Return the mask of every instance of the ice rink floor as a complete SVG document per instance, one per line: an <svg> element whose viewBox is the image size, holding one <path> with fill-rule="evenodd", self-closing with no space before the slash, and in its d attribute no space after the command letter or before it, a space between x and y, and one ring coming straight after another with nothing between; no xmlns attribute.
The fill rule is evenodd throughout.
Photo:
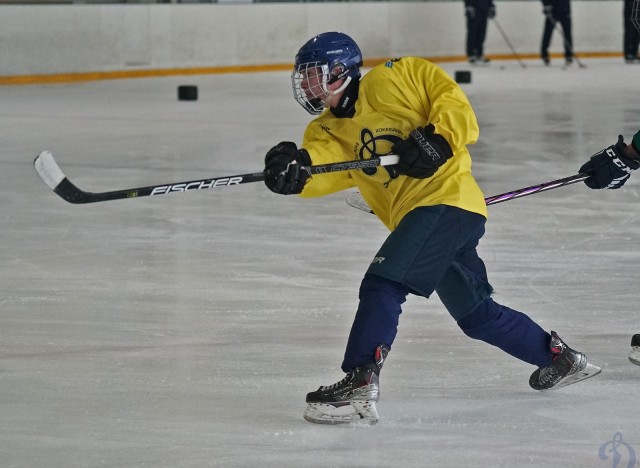
<svg viewBox="0 0 640 468"><path fill-rule="evenodd" d="M31 162L41 150L50 150L68 177L86 191L102 191L261 171L265 151L283 139L299 142L310 116L293 101L288 72L124 80L72 84L0 87L0 214L0 467L143 467L637 467L640 456L640 368L629 363L630 338L640 331L638 292L640 281L640 173L618 191L591 191L581 183L493 206L481 248L498 301L528 313L547 330L554 330L603 369L598 377L554 392L538 393L527 386L533 367L463 335L435 296L429 300L412 297L405 305L397 339L381 376L380 422L375 426L317 426L302 420L306 393L343 377L339 367L355 310L360 279L387 233L375 217L347 206L344 193L313 200L273 195L260 183L150 198L72 205L57 197L36 175ZM472 151L475 175L487 196L574 174L589 156L624 135L628 141L640 127L640 66L624 65L621 59L584 59L587 68L544 67L539 62L496 62L487 68L472 68L472 83L463 85L477 113L482 135ZM182 84L197 84L200 96L196 102L177 101L175 88ZM470 69L465 62L442 65L450 72Z"/></svg>

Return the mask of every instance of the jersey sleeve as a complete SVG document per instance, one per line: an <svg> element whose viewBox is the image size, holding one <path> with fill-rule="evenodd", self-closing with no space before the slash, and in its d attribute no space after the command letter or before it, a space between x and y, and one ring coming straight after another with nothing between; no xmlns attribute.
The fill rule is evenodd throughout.
<svg viewBox="0 0 640 468"><path fill-rule="evenodd" d="M346 154L343 148L335 139L330 137L323 132L322 116L310 123L305 131L302 146L309 154L313 165L327 164L344 162L349 160L349 154ZM330 173L316 174L309 177L300 196L304 198L320 197L344 190L356 186L348 170Z"/></svg>
<svg viewBox="0 0 640 468"><path fill-rule="evenodd" d="M477 141L479 136L479 128L475 114L466 96L457 83L442 69L437 65L427 62L419 73L426 74L424 83L430 83L427 99L430 103L430 109L427 118L427 124L433 124L436 133L444 137L450 145L454 154Z"/></svg>

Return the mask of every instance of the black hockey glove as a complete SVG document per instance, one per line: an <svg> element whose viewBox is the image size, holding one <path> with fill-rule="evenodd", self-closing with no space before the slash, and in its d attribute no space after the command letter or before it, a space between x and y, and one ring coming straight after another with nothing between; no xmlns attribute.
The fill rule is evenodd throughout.
<svg viewBox="0 0 640 468"><path fill-rule="evenodd" d="M301 170L301 166L306 166L311 164L310 156L306 150L297 148L296 144L292 142L282 142L269 150L265 157L265 184L272 192L286 195L293 194L297 194L301 192L309 175L306 171Z"/></svg>
<svg viewBox="0 0 640 468"><path fill-rule="evenodd" d="M399 172L410 177L422 179L433 176L440 166L442 166L453 154L452 150L445 138L438 134L434 133L435 128L431 123L423 128L418 128L412 131L408 138L393 146L392 150L394 154L398 155L400 159L396 167Z"/></svg>
<svg viewBox="0 0 640 468"><path fill-rule="evenodd" d="M630 176L631 172L639 168L640 164L639 160L631 159L623 155L622 151L626 146L623 140L623 136L619 135L617 144L608 147L593 155L588 162L582 165L578 172L592 175L583 181L589 188L596 189L617 189L623 186Z"/></svg>
<svg viewBox="0 0 640 468"><path fill-rule="evenodd" d="M488 14L488 18L490 19L494 19L496 16L496 9L495 4L493 4L489 7Z"/></svg>

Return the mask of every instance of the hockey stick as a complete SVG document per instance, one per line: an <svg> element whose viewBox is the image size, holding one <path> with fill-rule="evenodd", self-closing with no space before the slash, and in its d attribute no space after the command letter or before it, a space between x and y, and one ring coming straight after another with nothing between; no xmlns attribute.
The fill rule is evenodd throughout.
<svg viewBox="0 0 640 468"><path fill-rule="evenodd" d="M503 38L511 50L514 56L517 60L521 66L522 68L526 68L526 64L524 64L516 52L511 42L501 26L498 22L495 17L491 19L494 21L494 22Z"/></svg>
<svg viewBox="0 0 640 468"><path fill-rule="evenodd" d="M582 181L590 176L587 174L578 173L578 174L528 187L522 188L485 198L485 203L488 206L514 199L572 184ZM347 195L346 202L353 207L373 214L373 212L359 192L353 192Z"/></svg>
<svg viewBox="0 0 640 468"><path fill-rule="evenodd" d="M557 30L563 39L564 44L566 48L571 52L571 58L575 58L576 62L580 68L586 68L586 65L580 61L578 57L576 56L572 45L568 41L560 25L558 25L558 21L555 20L550 13L545 13L547 20L551 22L553 28ZM566 69L566 64L565 67Z"/></svg>
<svg viewBox="0 0 640 468"><path fill-rule="evenodd" d="M640 33L640 0L634 0L634 2L632 6L631 21L632 23L638 30Z"/></svg>
<svg viewBox="0 0 640 468"><path fill-rule="evenodd" d="M519 189L509 192L492 196L485 198L485 202L487 206L507 201L512 199L519 198L541 192L576 183L584 180L591 176L588 174L579 173L574 175L528 187Z"/></svg>
<svg viewBox="0 0 640 468"><path fill-rule="evenodd" d="M35 158L34 163L35 170L42 179L55 193L68 202L76 204L81 204L128 198L135 198L196 190L202 190L217 187L229 186L255 182L264 181L265 177L263 172L245 174L173 183L105 192L87 192L80 189L71 182L62 171L49 151L43 151ZM301 169L311 175L381 166L392 165L398 163L398 157L394 155L389 155L371 159L311 166L302 166Z"/></svg>

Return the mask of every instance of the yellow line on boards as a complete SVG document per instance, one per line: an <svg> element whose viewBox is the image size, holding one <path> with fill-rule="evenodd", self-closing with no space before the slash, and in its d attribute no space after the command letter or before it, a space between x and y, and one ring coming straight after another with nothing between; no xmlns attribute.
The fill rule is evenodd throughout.
<svg viewBox="0 0 640 468"><path fill-rule="evenodd" d="M216 74L245 73L280 71L288 71L292 69L292 64L266 64L262 65L247 65L168 69L157 69L106 71L33 75L0 76L0 85L25 85L80 82L102 80L143 78ZM580 58L601 58L622 57L622 53L606 52L585 52L576 54ZM466 56L444 56L440 57L424 57L429 60L436 63L466 62ZM513 54L491 54L489 58L495 60L517 60ZM364 61L364 67L372 67L389 59L368 59ZM539 54L522 54L517 58L524 59L540 59ZM561 58L562 54L552 54L552 58Z"/></svg>

